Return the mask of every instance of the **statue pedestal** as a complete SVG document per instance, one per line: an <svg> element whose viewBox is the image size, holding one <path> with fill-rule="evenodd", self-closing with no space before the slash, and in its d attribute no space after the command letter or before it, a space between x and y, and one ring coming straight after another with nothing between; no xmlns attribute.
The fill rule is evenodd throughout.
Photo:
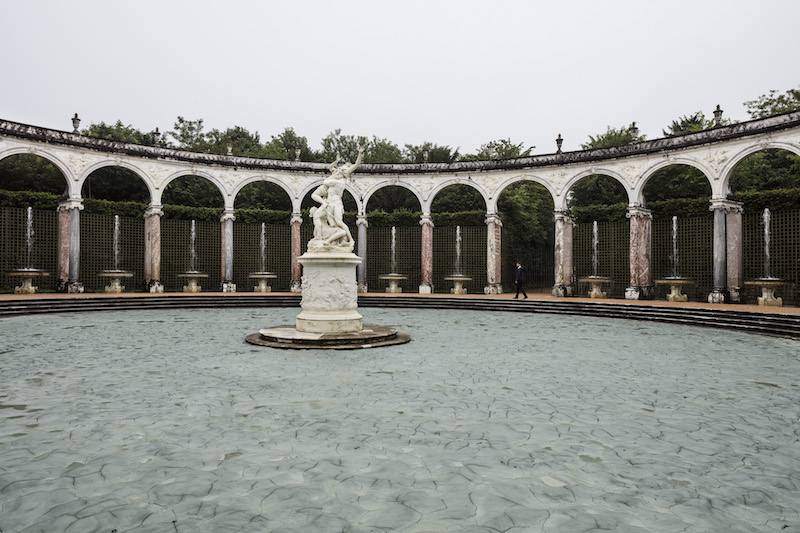
<svg viewBox="0 0 800 533"><path fill-rule="evenodd" d="M356 266L362 262L361 258L351 252L308 252L297 259L303 267L301 306L303 310L296 318L296 331L311 333L340 333L361 331L363 327L363 318L357 311L357 295Z"/></svg>

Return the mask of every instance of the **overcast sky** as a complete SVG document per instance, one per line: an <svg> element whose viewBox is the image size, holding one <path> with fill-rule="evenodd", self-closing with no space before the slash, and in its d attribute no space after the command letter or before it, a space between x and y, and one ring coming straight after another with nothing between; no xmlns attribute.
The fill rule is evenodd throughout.
<svg viewBox="0 0 800 533"><path fill-rule="evenodd" d="M79 113L83 125L120 120L143 131L171 129L177 116L205 120L206 130L242 126L265 140L291 126L317 150L323 137L338 127L346 134L385 137L401 146L429 141L471 153L490 140L505 138L535 148L533 153L554 153L557 133L564 137L564 150L576 150L591 136L636 121L642 133L653 140L676 118L701 110L710 118L717 103L734 120L748 120L743 103L776 88L782 92L799 86L800 0L528 1L419 0L261 1L252 0L20 1L2 1L0 119L71 131L71 115Z"/></svg>

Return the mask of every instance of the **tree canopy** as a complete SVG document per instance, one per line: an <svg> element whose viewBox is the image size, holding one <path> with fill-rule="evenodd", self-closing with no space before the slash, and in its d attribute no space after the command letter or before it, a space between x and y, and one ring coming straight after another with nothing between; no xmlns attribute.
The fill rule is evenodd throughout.
<svg viewBox="0 0 800 533"><path fill-rule="evenodd" d="M796 89L789 89L784 94L776 90L772 90L768 93L760 96L754 100L745 102L748 114L754 119L765 118L773 115L800 110L800 88Z"/></svg>

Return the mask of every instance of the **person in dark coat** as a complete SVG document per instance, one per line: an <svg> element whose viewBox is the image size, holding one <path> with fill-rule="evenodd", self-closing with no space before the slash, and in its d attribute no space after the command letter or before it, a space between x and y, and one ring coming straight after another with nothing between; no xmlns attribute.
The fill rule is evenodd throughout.
<svg viewBox="0 0 800 533"><path fill-rule="evenodd" d="M517 291L516 292L515 299L519 297L520 290L525 298L524 299L528 298L527 294L524 288L525 276L524 269L520 262L516 262L516 267L515 282Z"/></svg>

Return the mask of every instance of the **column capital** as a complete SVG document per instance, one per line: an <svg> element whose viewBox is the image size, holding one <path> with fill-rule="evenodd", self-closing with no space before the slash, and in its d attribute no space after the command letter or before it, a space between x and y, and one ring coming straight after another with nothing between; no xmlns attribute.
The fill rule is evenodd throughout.
<svg viewBox="0 0 800 533"><path fill-rule="evenodd" d="M497 213L487 213L485 218L485 222L487 225L490 224L494 224L500 227L502 227L502 220L499 214Z"/></svg>
<svg viewBox="0 0 800 533"><path fill-rule="evenodd" d="M431 227L434 227L434 223L432 217L430 213L422 213L420 217L420 219L419 223L421 226L428 225Z"/></svg>
<svg viewBox="0 0 800 533"><path fill-rule="evenodd" d="M716 199L712 198L710 202L709 211L722 210L727 213L735 212L742 213L744 212L743 203L734 200L724 199Z"/></svg>
<svg viewBox="0 0 800 533"><path fill-rule="evenodd" d="M561 210L555 209L553 215L555 221L560 222L572 223L573 219L571 211L569 209Z"/></svg>
<svg viewBox="0 0 800 533"><path fill-rule="evenodd" d="M356 221L357 226L361 226L363 225L366 229L368 226L368 219L366 215L357 215L356 220Z"/></svg>
<svg viewBox="0 0 800 533"><path fill-rule="evenodd" d="M652 211L641 204L632 204L627 207L626 214L626 218L645 218L652 219Z"/></svg>
<svg viewBox="0 0 800 533"><path fill-rule="evenodd" d="M154 216L163 216L164 214L162 208L163 206L159 204L150 204L145 210L143 215L145 219Z"/></svg>
<svg viewBox="0 0 800 533"><path fill-rule="evenodd" d="M224 209L220 219L221 222L225 222L227 220L236 221L235 212L233 209Z"/></svg>
<svg viewBox="0 0 800 533"><path fill-rule="evenodd" d="M295 223L302 224L303 220L302 213L298 212L293 212L291 216L290 223L293 224Z"/></svg>
<svg viewBox="0 0 800 533"><path fill-rule="evenodd" d="M79 197L70 197L65 200L59 203L57 209L61 211L74 209L83 210L84 206L82 202L83 199Z"/></svg>

